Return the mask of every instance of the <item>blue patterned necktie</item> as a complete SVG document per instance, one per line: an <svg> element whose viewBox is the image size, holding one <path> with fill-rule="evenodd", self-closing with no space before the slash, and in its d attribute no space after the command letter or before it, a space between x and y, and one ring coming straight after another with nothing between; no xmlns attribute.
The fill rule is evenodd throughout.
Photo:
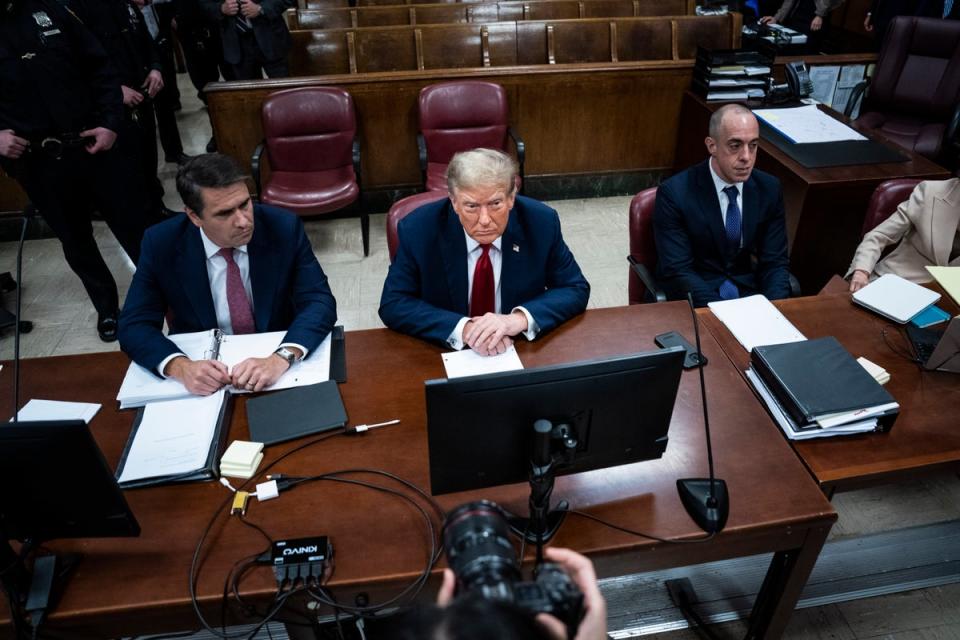
<svg viewBox="0 0 960 640"><path fill-rule="evenodd" d="M739 193L736 186L730 186L723 189L728 201L725 223L725 233L729 249L735 254L740 248L742 222L740 209L737 202ZM732 281L726 279L721 284L718 290L720 297L725 300L739 298L739 290Z"/></svg>

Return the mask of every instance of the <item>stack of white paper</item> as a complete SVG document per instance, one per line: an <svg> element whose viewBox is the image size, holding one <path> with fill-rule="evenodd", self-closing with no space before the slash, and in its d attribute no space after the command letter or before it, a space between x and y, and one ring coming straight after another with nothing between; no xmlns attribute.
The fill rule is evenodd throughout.
<svg viewBox="0 0 960 640"><path fill-rule="evenodd" d="M483 356L470 349L442 354L442 358L447 375L450 379L461 377L524 369L516 350L512 344L504 353L491 356Z"/></svg>
<svg viewBox="0 0 960 640"><path fill-rule="evenodd" d="M806 340L805 336L796 329L771 302L762 295L755 295L744 298L708 303L709 308L727 327L748 352L757 346L794 342Z"/></svg>
<svg viewBox="0 0 960 640"><path fill-rule="evenodd" d="M18 413L18 421L53 421L82 419L88 424L102 406L96 403L86 403L31 399Z"/></svg>

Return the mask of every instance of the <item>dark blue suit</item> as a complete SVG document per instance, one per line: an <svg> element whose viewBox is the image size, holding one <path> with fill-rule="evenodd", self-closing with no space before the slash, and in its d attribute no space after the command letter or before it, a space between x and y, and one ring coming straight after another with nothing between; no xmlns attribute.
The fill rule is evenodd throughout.
<svg viewBox="0 0 960 640"><path fill-rule="evenodd" d="M461 318L469 316L468 297L467 251L464 230L448 198L420 207L400 222L398 229L400 244L384 285L379 313L388 328L445 344ZM501 242L502 261L500 283L501 309L505 312L522 305L532 316L543 333L585 310L589 296L589 285L562 237L559 220L556 212L540 202L518 195Z"/></svg>
<svg viewBox="0 0 960 640"><path fill-rule="evenodd" d="M119 339L122 349L137 363L154 373L163 359L180 350L161 333L164 317L169 311L170 333L196 332L216 328L217 322L206 266L206 257L199 229L182 214L150 228L144 236L140 258L119 321ZM331 330L336 319L336 304L324 274L314 255L299 218L281 209L263 205L254 205L254 233L247 247L256 332L287 331L283 341L300 344L312 352Z"/></svg>
<svg viewBox="0 0 960 640"><path fill-rule="evenodd" d="M689 168L664 182L657 191L654 219L654 232L658 258L658 282L670 299L685 299L689 290L697 307L720 299L718 289L725 279L732 280L743 296L761 293L770 299L787 298L790 293L785 217L780 182L772 176L754 169L742 188L742 247L736 251L730 248L727 241L717 193L708 164L709 160Z"/></svg>

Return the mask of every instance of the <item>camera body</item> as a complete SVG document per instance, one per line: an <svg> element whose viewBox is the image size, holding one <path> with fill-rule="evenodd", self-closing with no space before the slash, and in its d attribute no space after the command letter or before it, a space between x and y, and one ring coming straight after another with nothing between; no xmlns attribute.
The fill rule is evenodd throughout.
<svg viewBox="0 0 960 640"><path fill-rule="evenodd" d="M509 538L510 532L506 517L501 508L493 502L482 500L465 504L450 512L444 525L443 541L448 563L457 578L458 593L471 593L487 599L510 603L531 614L546 613L557 617L568 628L568 637L573 637L583 615L583 596L579 589L562 568L555 564L545 563L539 568L535 581L522 581L520 564Z"/></svg>

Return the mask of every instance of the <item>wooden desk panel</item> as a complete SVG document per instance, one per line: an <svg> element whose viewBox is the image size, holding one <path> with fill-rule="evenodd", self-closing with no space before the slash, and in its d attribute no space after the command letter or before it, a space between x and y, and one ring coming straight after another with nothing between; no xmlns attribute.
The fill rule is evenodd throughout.
<svg viewBox="0 0 960 640"><path fill-rule="evenodd" d="M849 292L778 301L774 303L808 339L834 335L854 357L864 356L890 372L891 380L885 386L901 406L900 415L889 433L820 439L793 443L794 448L822 488L828 493L916 474L960 463L960 420L960 378L957 374L925 371L902 355L913 352L902 328L878 315L852 304ZM700 310L700 317L738 369L744 370L749 362L748 354L721 322L709 310ZM958 307L945 295L938 304L953 314L958 314Z"/></svg>
<svg viewBox="0 0 960 640"><path fill-rule="evenodd" d="M862 236L861 229L868 202L875 188L884 181L896 178L945 179L951 177L948 171L923 157L889 143L909 157L906 162L814 168L805 168L767 141L761 139L756 167L779 178L783 188L792 271L806 294L816 294L834 273L845 273ZM703 141L707 134L709 116L724 103L709 103L687 90L683 97L680 120L685 125L679 129L675 165L678 170L704 160L708 155ZM877 139L881 136L860 131ZM841 64L845 56L836 56ZM852 64L856 56L848 56Z"/></svg>
<svg viewBox="0 0 960 640"><path fill-rule="evenodd" d="M767 589L754 614L754 638L779 636L836 515L747 389L717 343L705 331L704 350L711 362L705 372L709 391L717 471L728 483L732 509L726 530L707 544L663 545L634 537L570 516L554 542L592 555L601 575L615 575L773 551L784 552L789 561L774 563L775 588ZM50 621L50 632L104 636L197 627L186 589L189 564L199 533L227 492L215 483L127 491L127 496L144 532L136 539L65 541L50 545L58 551L81 551L86 556ZM423 380L444 376L439 348L383 329L347 333L348 382L339 386L352 425L401 418L401 424L353 437L337 436L292 456L273 471L305 475L359 467L381 468L428 488ZM411 579L426 562L426 543L416 513L397 499L335 484L316 483L287 492L274 502L251 504L249 516L276 538L320 534L331 535L338 556L331 587L343 602L362 589L374 595ZM707 474L697 373L684 372L670 430L670 443L663 459L559 478L554 496L620 525L666 537L698 537L700 532L686 514L677 495L674 479ZM518 345L524 365L531 367L652 349L654 335L674 328L689 333L689 312L683 303L591 310L538 341ZM105 403L91 426L110 464L116 464L133 416L131 412L118 412L112 400L127 363L122 353L36 359L24 362L23 395ZM223 580L233 561L262 548L263 540L237 522L220 519L206 548L199 588L204 610L217 621ZM526 508L527 487L523 484L438 497L445 510L483 496L520 512ZM244 594L267 601L274 587L269 570L253 571L242 584ZM244 399L237 400L232 437L247 438ZM265 464L303 441L270 447ZM0 399L0 414L10 415L8 381Z"/></svg>

